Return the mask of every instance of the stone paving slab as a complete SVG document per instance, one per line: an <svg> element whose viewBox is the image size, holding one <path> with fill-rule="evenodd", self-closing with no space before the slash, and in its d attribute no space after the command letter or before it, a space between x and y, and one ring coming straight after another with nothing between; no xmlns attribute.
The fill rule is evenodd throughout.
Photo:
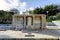
<svg viewBox="0 0 60 40"><path fill-rule="evenodd" d="M12 31L12 30L8 30L8 31L0 31L0 38L34 38L34 39L40 39L40 38L55 38L56 39L56 38L60 38L60 34L56 33L53 32L52 30L44 30L44 31L41 31L39 32L37 31L37 32L34 32L34 31L30 32L30 34L29 34L29 31L25 31L24 33L23 31ZM34 35L34 36L31 36L31 35ZM26 35L28 35L27 37ZM30 35L30 36L29 36Z"/></svg>
<svg viewBox="0 0 60 40"><path fill-rule="evenodd" d="M46 26L46 29L51 29L49 30L54 29L52 30L56 29L54 30L60 30L60 26Z"/></svg>

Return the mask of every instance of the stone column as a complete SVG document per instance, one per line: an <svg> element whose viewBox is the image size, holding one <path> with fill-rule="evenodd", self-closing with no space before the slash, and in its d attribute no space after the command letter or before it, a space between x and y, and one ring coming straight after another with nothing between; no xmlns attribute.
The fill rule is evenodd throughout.
<svg viewBox="0 0 60 40"><path fill-rule="evenodd" d="M34 24L35 20L35 16L33 14L33 29L35 26L35 22Z"/></svg>
<svg viewBox="0 0 60 40"><path fill-rule="evenodd" d="M46 16L44 15L42 15L42 30L46 28Z"/></svg>
<svg viewBox="0 0 60 40"><path fill-rule="evenodd" d="M24 15L24 29L26 29L26 15Z"/></svg>
<svg viewBox="0 0 60 40"><path fill-rule="evenodd" d="M16 26L16 19L14 15L13 17L12 26L14 30Z"/></svg>
<svg viewBox="0 0 60 40"><path fill-rule="evenodd" d="M15 30L19 30L17 28L18 25L17 24L17 15L15 18Z"/></svg>
<svg viewBox="0 0 60 40"><path fill-rule="evenodd" d="M14 23L14 15L13 17L12 21L12 25L13 29L15 24Z"/></svg>

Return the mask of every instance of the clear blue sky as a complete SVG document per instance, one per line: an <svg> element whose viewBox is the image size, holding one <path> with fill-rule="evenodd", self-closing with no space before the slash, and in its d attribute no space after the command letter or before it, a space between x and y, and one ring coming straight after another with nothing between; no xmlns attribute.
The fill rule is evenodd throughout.
<svg viewBox="0 0 60 40"><path fill-rule="evenodd" d="M34 8L39 7L44 7L45 5L56 4L60 4L60 0L19 0L22 2L26 2L27 4L27 8L32 7Z"/></svg>

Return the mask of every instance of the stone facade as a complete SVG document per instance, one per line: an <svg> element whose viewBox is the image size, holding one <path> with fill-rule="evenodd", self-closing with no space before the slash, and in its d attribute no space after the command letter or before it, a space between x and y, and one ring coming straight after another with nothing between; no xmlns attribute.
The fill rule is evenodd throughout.
<svg viewBox="0 0 60 40"><path fill-rule="evenodd" d="M15 14L17 15L13 15L13 28L18 29L18 30L21 29L27 29L30 30L28 29L35 30L44 29L46 26L46 15L42 14L33 14L25 15L21 15Z"/></svg>

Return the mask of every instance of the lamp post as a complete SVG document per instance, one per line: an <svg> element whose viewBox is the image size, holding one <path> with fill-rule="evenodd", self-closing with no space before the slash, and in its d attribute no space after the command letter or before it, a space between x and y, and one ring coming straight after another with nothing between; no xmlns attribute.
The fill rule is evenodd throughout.
<svg viewBox="0 0 60 40"><path fill-rule="evenodd" d="M50 11L46 11L47 13L47 18L48 16L48 12Z"/></svg>

